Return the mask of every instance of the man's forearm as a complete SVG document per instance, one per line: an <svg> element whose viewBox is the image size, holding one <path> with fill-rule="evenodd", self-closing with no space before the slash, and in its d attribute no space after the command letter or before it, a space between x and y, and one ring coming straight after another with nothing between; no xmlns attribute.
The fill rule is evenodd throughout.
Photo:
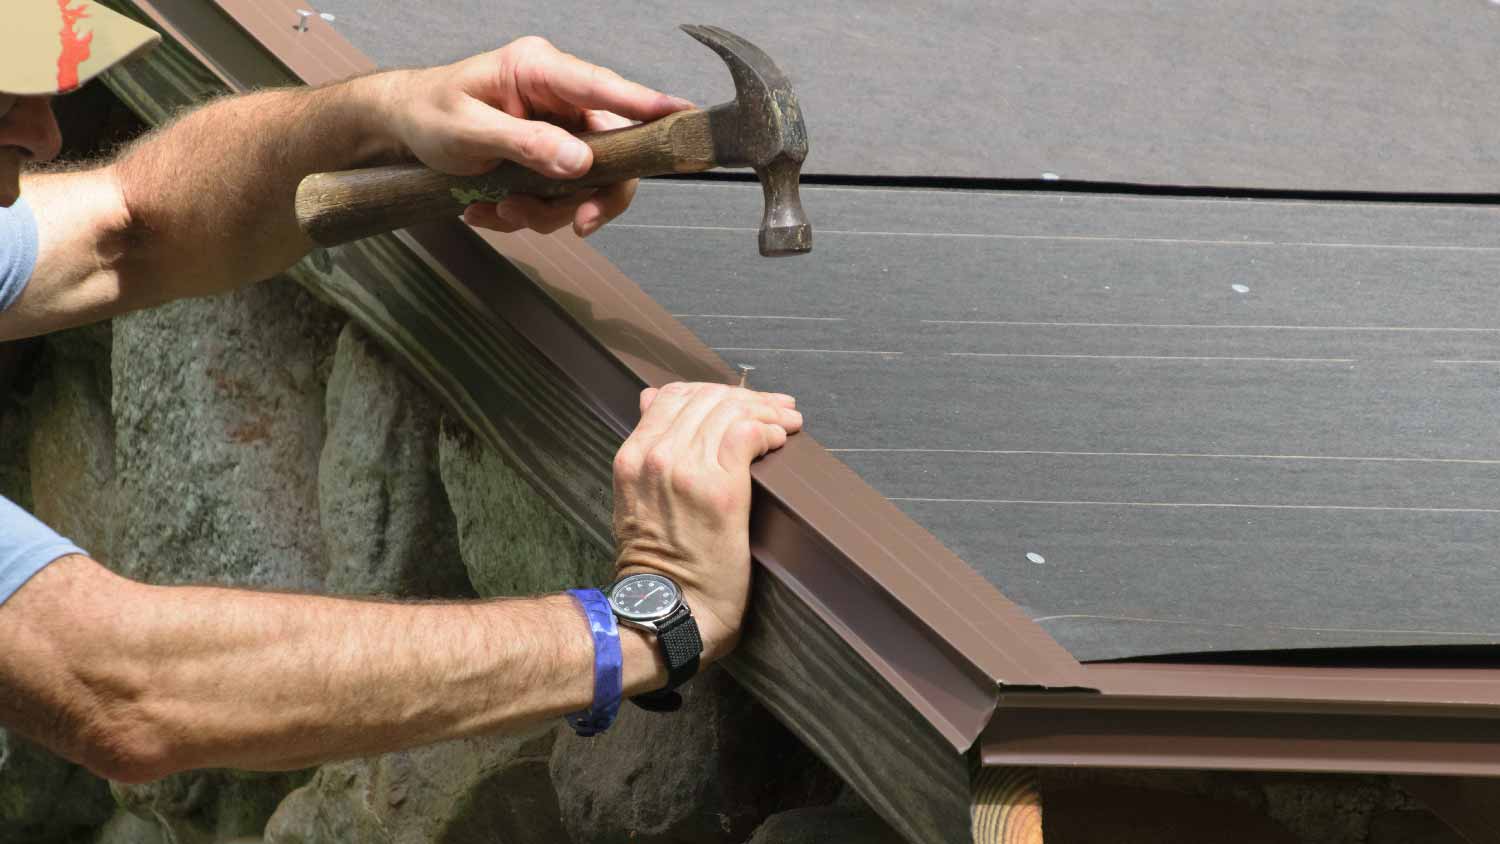
<svg viewBox="0 0 1500 844"><path fill-rule="evenodd" d="M293 202L299 180L313 171L354 167L397 157L401 152L387 92L411 71L395 71L315 89L282 89L220 100L189 113L132 144L115 161L101 167L27 176L22 185L37 219L40 241L36 269L16 302L0 314L0 340L41 334L188 297L212 294L272 276L298 260L312 245L295 224Z"/></svg>
<svg viewBox="0 0 1500 844"><path fill-rule="evenodd" d="M7 720L51 747L119 780L147 779L190 768L288 769L469 735L507 731L588 706L593 692L593 646L584 615L570 596L447 604L405 604L200 587L160 587L137 584L112 575L85 558L71 556L52 564L15 596L2 619L28 619L26 630L7 632L6 641L47 652L48 676L26 671L8 706L29 700L38 712L68 711L71 717L42 725L22 712L8 714ZM627 695L663 686L667 676L659 655L642 634L621 629Z"/></svg>
<svg viewBox="0 0 1500 844"><path fill-rule="evenodd" d="M293 201L299 180L311 172L349 168L395 158L401 153L393 128L395 109L390 106L391 88L405 71L363 77L316 89L282 89L223 99L196 110L133 144L112 167L129 216L129 244L122 269L133 280L158 286L163 299L212 293L259 280L285 269L313 247L294 222Z"/></svg>

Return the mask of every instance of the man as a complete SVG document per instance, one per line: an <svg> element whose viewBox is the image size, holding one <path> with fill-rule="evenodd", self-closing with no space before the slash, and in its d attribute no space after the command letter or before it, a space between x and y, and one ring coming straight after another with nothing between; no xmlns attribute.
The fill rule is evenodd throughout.
<svg viewBox="0 0 1500 844"><path fill-rule="evenodd" d="M716 659L734 647L749 592L749 465L802 425L791 398L714 385L673 385L641 394L642 419L615 460L615 522L621 575L650 574L623 582L607 600L597 592L486 602L410 605L212 588L150 586L115 576L10 503L0 501L0 722L113 779L134 782L202 766L277 770L497 730L580 711L579 732L602 730L623 694L660 709L671 701L654 692L689 677L699 655ZM293 190L303 175L412 156L448 173L477 173L506 158L556 177L577 177L591 167L590 149L556 124L597 129L660 117L689 104L634 84L530 37L454 65L366 76L318 89L268 91L215 102L142 139L109 163L75 172L19 176L21 163L54 157L60 142L49 99L154 43L155 34L87 0L8 0L0 47L0 340L40 334L180 298L224 291L271 276L312 248L292 219ZM467 222L501 230L573 228L585 236L627 208L636 185L627 183L551 202L519 197L466 209ZM654 623L659 634L615 623L610 608L627 622Z"/></svg>

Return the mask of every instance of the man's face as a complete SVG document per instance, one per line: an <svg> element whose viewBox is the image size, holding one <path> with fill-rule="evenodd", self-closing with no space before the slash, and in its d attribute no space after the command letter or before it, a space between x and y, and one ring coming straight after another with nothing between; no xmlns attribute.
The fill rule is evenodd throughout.
<svg viewBox="0 0 1500 844"><path fill-rule="evenodd" d="M18 96L0 93L0 207L8 207L14 204L20 195L19 176L22 163L27 160L42 161L50 160L58 154L61 144L60 132L50 106L51 96Z"/></svg>

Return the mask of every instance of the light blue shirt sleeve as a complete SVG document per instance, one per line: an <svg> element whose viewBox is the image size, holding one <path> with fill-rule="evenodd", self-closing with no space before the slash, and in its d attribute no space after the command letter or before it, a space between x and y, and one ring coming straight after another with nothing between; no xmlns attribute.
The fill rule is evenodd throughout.
<svg viewBox="0 0 1500 844"><path fill-rule="evenodd" d="M33 213L25 199L21 198L9 208L0 208L0 311L6 310L18 299L34 271L38 255L39 241L37 224Z"/></svg>
<svg viewBox="0 0 1500 844"><path fill-rule="evenodd" d="M33 576L51 562L65 555L86 553L68 540L60 536L18 506L0 496L0 606L4 603Z"/></svg>

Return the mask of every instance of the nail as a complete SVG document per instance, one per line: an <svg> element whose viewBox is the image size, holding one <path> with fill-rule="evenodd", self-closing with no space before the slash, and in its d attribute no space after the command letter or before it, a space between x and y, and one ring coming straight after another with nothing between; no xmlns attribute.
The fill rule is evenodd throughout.
<svg viewBox="0 0 1500 844"><path fill-rule="evenodd" d="M747 387L749 374L755 370L754 366L746 364L737 364L737 368L740 373L740 378L738 386L742 388Z"/></svg>
<svg viewBox="0 0 1500 844"><path fill-rule="evenodd" d="M328 23L332 23L336 20L336 16L330 13L316 13L312 11L298 9L297 13L299 17L298 23L293 27L300 32L308 32L308 20L315 14L321 19Z"/></svg>

